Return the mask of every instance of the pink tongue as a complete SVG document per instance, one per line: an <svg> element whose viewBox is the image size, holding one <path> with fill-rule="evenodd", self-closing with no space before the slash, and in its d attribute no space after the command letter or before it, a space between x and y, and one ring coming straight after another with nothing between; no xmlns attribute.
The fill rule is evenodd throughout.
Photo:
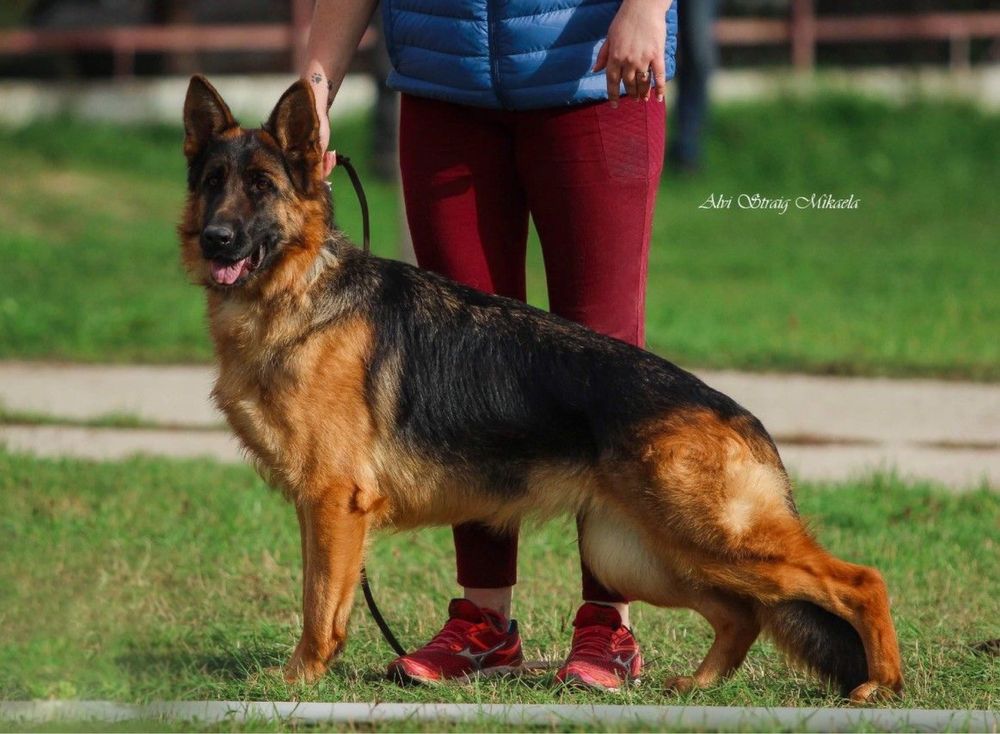
<svg viewBox="0 0 1000 734"><path fill-rule="evenodd" d="M238 279L247 269L249 258L245 258L232 264L215 261L211 261L211 265L212 277L216 283L224 285L233 285Z"/></svg>

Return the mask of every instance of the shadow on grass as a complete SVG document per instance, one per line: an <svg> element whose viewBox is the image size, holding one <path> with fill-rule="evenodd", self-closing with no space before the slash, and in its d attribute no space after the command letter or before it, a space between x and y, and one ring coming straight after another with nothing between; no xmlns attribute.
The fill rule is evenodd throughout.
<svg viewBox="0 0 1000 734"><path fill-rule="evenodd" d="M242 645L236 649L211 653L205 653L180 645L171 649L153 651L135 648L117 657L116 662L134 681L157 680L191 680L196 677L207 677L218 683L238 683L247 682L262 675L278 674L288 657L289 651L283 646L262 642Z"/></svg>
<svg viewBox="0 0 1000 734"><path fill-rule="evenodd" d="M487 676L485 680L500 682L505 684L522 686L532 691L549 692L555 695L565 688L556 683L554 679L556 668L517 673L509 673L501 675ZM418 683L404 683L394 682L387 674L384 666L366 671L357 675L357 680L376 686L391 682L402 690L414 691L431 690L429 685Z"/></svg>
<svg viewBox="0 0 1000 734"><path fill-rule="evenodd" d="M132 642L129 650L115 658L116 663L132 684L132 695L137 699L179 698L183 699L263 697L297 698L302 692L294 686L287 688L281 673L291 651L287 646L264 640L245 642L238 649L218 650L218 646L183 640L170 644L158 643L153 650ZM311 693L323 696L328 693L369 689L370 693L394 696L391 691L407 700L414 696L419 700L434 690L438 700L450 700L449 688L420 684L400 684L391 680L386 673L389 657L377 663L339 660L332 663L325 684L310 687ZM552 664L517 673L481 678L482 683L495 684L506 690L519 689L531 699L540 694L556 702L574 702L581 690L558 685L554 679L558 665ZM468 692L467 685L456 683L458 691ZM214 652L205 652L205 648L215 648ZM304 700L312 699L314 695L305 695Z"/></svg>

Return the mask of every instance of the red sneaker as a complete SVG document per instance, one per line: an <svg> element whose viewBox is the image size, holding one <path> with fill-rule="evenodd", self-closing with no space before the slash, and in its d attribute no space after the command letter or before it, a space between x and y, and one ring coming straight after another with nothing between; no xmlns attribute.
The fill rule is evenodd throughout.
<svg viewBox="0 0 1000 734"><path fill-rule="evenodd" d="M619 613L613 607L592 603L585 603L580 608L573 623L575 627L571 650L567 659L554 678L559 683L576 685L608 691L617 691L623 683L638 682L642 668L642 659L637 642L630 629L623 625Z"/></svg>
<svg viewBox="0 0 1000 734"><path fill-rule="evenodd" d="M431 683L454 679L467 679L477 674L488 675L508 672L519 667L523 661L521 642L515 621L507 622L499 613L479 607L467 599L453 599L449 606L449 618L442 630L425 646L392 662L388 668L388 677L400 683Z"/></svg>

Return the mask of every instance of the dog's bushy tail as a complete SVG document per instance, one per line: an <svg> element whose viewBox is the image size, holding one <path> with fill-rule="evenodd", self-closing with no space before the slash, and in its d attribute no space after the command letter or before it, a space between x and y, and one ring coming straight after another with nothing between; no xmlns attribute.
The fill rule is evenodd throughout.
<svg viewBox="0 0 1000 734"><path fill-rule="evenodd" d="M766 633L774 640L778 647L796 663L806 668L830 683L838 687L844 696L868 679L867 661L861 638L855 629L845 620L812 603L803 601L790 601L762 608L761 623Z"/></svg>

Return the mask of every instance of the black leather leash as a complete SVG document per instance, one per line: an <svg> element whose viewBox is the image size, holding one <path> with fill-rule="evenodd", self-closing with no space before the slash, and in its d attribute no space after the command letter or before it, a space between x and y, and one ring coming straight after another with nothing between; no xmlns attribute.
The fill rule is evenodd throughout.
<svg viewBox="0 0 1000 734"><path fill-rule="evenodd" d="M387 622L381 613L374 599L368 579L366 568L363 565L361 573L361 585L363 594L370 613L373 619L381 632L384 639L395 652L400 656L404 656L408 653L399 642L393 633Z"/></svg>
<svg viewBox="0 0 1000 734"><path fill-rule="evenodd" d="M360 178L353 164L348 156L336 153L336 166L343 166L350 178L358 199L361 208L363 227L363 250L365 254L370 254L370 221L368 203Z"/></svg>
<svg viewBox="0 0 1000 734"><path fill-rule="evenodd" d="M363 594L370 613L385 640L396 653L401 656L406 655L406 651L398 641L379 609L374 598L369 582L366 569L363 565L361 572L361 585ZM349 157L338 153L336 157L337 166L343 166L350 178L358 199L361 208L363 225L363 250L365 254L370 254L370 219L367 199L359 176Z"/></svg>

